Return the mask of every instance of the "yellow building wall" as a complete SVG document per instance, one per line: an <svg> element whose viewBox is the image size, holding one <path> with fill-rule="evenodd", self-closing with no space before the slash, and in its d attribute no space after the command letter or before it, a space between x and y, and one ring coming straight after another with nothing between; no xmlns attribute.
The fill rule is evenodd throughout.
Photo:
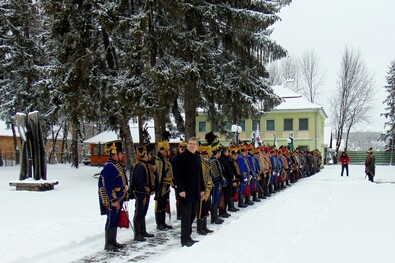
<svg viewBox="0 0 395 263"><path fill-rule="evenodd" d="M278 146L284 145L284 146L288 145L288 139L291 131L284 131L284 119L293 119L293 123L294 147L302 146L312 150L317 149L323 152L324 148L324 125L325 117L323 111L319 109L317 110L309 110L288 112L284 111L273 111L261 116L259 124L261 136L265 145L273 145L274 141L274 133L277 138ZM200 113L196 118L196 134L204 141L205 134L211 131L211 121L208 121L206 113ZM252 129L252 119L245 119L245 130L243 130L239 137L240 140L252 140L253 135L256 131ZM308 118L308 130L299 130L299 119L305 119ZM228 138L218 133L216 133L221 141L225 145L230 145L232 136L228 136ZM267 131L266 120L274 120L275 124L275 131ZM199 133L199 122L206 122L206 130Z"/></svg>

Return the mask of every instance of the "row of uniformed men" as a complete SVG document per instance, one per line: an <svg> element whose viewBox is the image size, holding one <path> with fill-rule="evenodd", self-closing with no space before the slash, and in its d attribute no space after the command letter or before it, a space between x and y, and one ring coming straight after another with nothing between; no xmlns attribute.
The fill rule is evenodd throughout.
<svg viewBox="0 0 395 263"><path fill-rule="evenodd" d="M238 201L238 207L244 208L257 202L295 182L300 178L318 172L320 156L318 151L310 153L290 151L283 147L276 149L269 146L254 148L252 144L235 147L222 147L218 141L210 145L204 144L199 146L206 198L199 203L197 211L197 233L204 235L211 232L207 227L207 218L211 213L211 223L222 224L224 218L231 216L228 212L236 212L240 209L235 207L235 201ZM169 196L171 187L177 187L174 183L172 161L170 154L170 147L168 141L158 142L158 152L155 157L143 147L139 148L137 154L137 162L132 169L129 188L124 171L120 167L119 163L122 159L117 150L117 154L110 155L109 161L103 169L101 178L102 186L99 190L102 202L106 208L107 219L106 226L106 250L116 250L124 246L116 242L116 227L119 216L119 211L123 201L128 200L128 196L135 199L135 212L133 217L134 233L134 240L145 242L145 238L155 236L146 231L145 217L147 213L151 194L155 196L155 214L157 229L162 231L173 228L165 222L165 216L169 209ZM108 179L105 184L106 173L114 175L115 184ZM187 144L182 142L178 148L179 153L185 151ZM179 211L177 203L177 218L179 219ZM107 195L107 199L102 197ZM118 203L115 207L114 203Z"/></svg>

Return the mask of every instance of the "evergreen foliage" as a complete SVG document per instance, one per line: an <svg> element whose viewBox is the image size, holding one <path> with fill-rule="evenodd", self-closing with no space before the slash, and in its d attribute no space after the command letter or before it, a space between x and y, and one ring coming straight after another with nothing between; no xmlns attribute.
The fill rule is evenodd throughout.
<svg viewBox="0 0 395 263"><path fill-rule="evenodd" d="M271 27L279 18L277 14L283 6L291 4L291 0L264 1L254 0L239 1L235 0L219 1L174 0L162 1L139 0L81 1L69 0L9 1L0 2L0 29L2 33L0 40L0 116L4 119L14 115L18 111L38 110L51 125L68 122L73 133L73 149L74 165L78 167L78 157L77 146L81 139L81 124L87 122L101 123L114 130L118 130L127 143L132 141L127 121L133 117L146 118L154 117L157 137L168 127L171 112L176 118L178 130L185 131L186 136L194 135L196 110L200 106L209 112L209 116L220 124L226 119L236 122L241 119L264 113L259 106L260 102L275 106L281 100L274 95L267 82L268 74L264 64L286 55L286 50L270 39ZM185 120L181 116L180 111L185 112Z"/></svg>
<svg viewBox="0 0 395 263"><path fill-rule="evenodd" d="M388 138L388 142L386 145L385 149L388 150L393 150L394 146L395 134L394 135L395 129L395 60L393 60L390 65L389 67L388 74L386 78L387 80L387 85L383 87L385 88L388 94L387 98L382 102L387 105L386 108L386 113L381 114L384 116L389 120L384 124L387 129L384 138L386 141Z"/></svg>

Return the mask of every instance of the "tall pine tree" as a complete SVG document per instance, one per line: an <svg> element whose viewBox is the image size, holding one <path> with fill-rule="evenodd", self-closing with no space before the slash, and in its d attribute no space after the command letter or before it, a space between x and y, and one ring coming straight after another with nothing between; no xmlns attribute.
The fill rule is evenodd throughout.
<svg viewBox="0 0 395 263"><path fill-rule="evenodd" d="M385 138L386 140L389 139L387 144L385 148L388 151L392 151L394 150L395 130L395 60L393 60L390 65L389 67L388 74L386 78L387 80L387 85L383 87L385 88L388 94L387 98L383 101L387 106L386 107L386 113L381 114L386 117L387 121L385 124L386 129L387 127Z"/></svg>

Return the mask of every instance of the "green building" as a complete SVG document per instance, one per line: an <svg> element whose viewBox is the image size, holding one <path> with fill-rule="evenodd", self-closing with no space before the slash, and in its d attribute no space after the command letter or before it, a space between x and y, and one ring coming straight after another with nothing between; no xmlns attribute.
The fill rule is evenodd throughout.
<svg viewBox="0 0 395 263"><path fill-rule="evenodd" d="M259 124L259 132L264 145L274 145L275 137L277 142L277 147L282 145L287 146L293 141L293 148L297 147L308 150L319 149L323 154L324 148L328 146L324 144L324 123L327 116L322 106L310 102L303 96L295 92L284 86L273 86L274 93L283 99L283 102L266 114L262 114L259 119L249 119L241 120L237 125L241 127L241 133L232 132L232 122L227 122L225 128L229 134L222 135L216 133L223 144L228 145L236 138L243 141L246 140L252 141L256 134L257 129ZM196 135L201 138L204 139L206 133L212 131L212 125L205 112L199 112L196 121Z"/></svg>

